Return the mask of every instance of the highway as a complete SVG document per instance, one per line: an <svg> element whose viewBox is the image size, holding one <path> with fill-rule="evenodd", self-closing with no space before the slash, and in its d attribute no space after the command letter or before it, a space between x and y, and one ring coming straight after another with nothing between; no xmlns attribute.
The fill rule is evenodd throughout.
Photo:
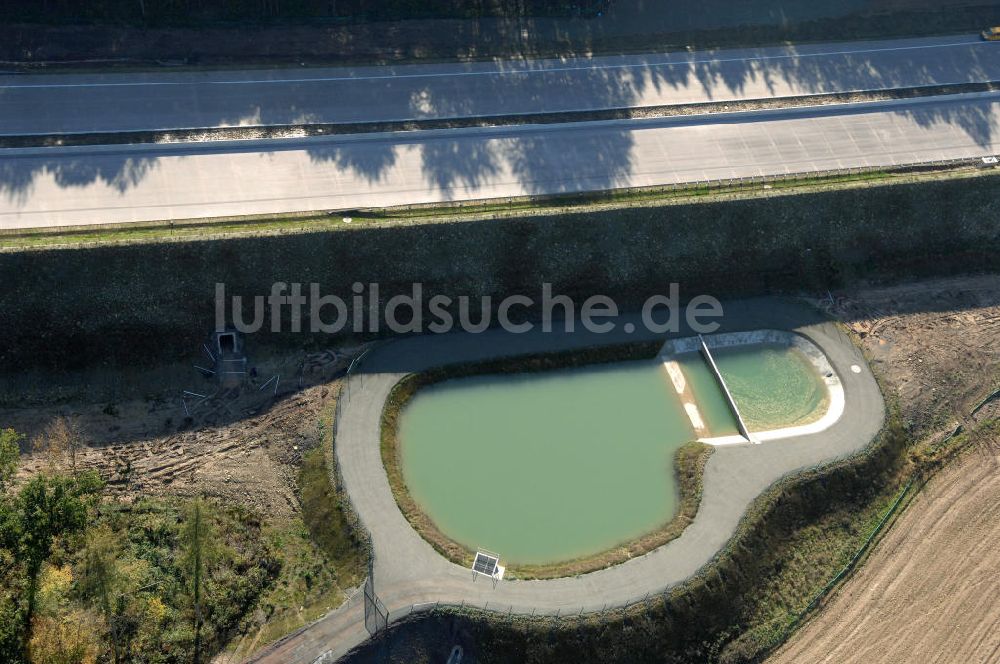
<svg viewBox="0 0 1000 664"><path fill-rule="evenodd" d="M1000 80L1000 44L984 42L974 35L917 39L604 57L367 67L56 75L0 75L0 135L161 130L227 126L375 122L557 112L730 101Z"/></svg>
<svg viewBox="0 0 1000 664"><path fill-rule="evenodd" d="M825 171L842 168L888 166L948 159L973 158L1000 153L1000 93L978 93L950 97L670 118L353 135L303 139L150 145L7 149L0 160L0 228L4 229L373 207L686 183L711 179Z"/></svg>

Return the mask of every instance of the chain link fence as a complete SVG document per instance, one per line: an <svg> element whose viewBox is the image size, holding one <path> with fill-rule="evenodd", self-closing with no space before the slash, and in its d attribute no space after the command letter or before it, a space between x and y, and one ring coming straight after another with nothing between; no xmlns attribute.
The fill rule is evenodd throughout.
<svg viewBox="0 0 1000 664"><path fill-rule="evenodd" d="M374 565L374 550L370 533L364 525L359 516L350 494L346 489L340 466L336 458L336 447L338 439L338 431L342 418L344 404L350 401L350 384L351 376L355 374L361 362L371 349L369 348L352 360L342 381L336 403L332 425L332 444L328 452L327 462L331 482L341 509L352 529L369 562L369 573Z"/></svg>

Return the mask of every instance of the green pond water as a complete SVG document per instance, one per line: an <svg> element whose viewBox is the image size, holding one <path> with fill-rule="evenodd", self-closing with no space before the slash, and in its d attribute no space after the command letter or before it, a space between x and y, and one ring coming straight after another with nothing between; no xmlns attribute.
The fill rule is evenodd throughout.
<svg viewBox="0 0 1000 664"><path fill-rule="evenodd" d="M468 547L494 550L511 564L537 564L563 561L601 552L656 529L674 516L678 497L672 457L677 448L696 436L664 368L658 361L640 361L519 375L490 375L452 380L421 389L403 411L399 430L403 475L411 495L447 536ZM804 423L819 416L826 399L826 389L814 368L799 351L781 346L755 345L713 351L717 364L752 431ZM737 434L736 422L713 375L698 352L678 359L712 436Z"/></svg>
<svg viewBox="0 0 1000 664"><path fill-rule="evenodd" d="M701 416L709 430L711 436L720 436L737 435L739 431L736 420L718 384L717 380L699 351L677 356L676 360L681 367L682 371L693 394Z"/></svg>
<svg viewBox="0 0 1000 664"><path fill-rule="evenodd" d="M817 420L825 410L828 392L815 368L799 350L782 345L761 344L713 349L712 354L750 431L760 431L808 423ZM680 356L678 360L691 388L703 418L713 437L738 434L736 422L714 377L700 353L695 352Z"/></svg>
<svg viewBox="0 0 1000 664"><path fill-rule="evenodd" d="M400 438L403 474L412 496L447 536L471 548L486 548L500 553L510 563L532 564L560 561L600 552L655 529L673 517L678 499L672 459L677 448L695 437L663 366L653 360L517 375L494 375L452 380L421 390L406 408L401 419Z"/></svg>
<svg viewBox="0 0 1000 664"><path fill-rule="evenodd" d="M763 430L809 423L819 418L825 410L829 394L818 372L805 355L797 349L779 345L733 346L711 351L717 365L750 431Z"/></svg>

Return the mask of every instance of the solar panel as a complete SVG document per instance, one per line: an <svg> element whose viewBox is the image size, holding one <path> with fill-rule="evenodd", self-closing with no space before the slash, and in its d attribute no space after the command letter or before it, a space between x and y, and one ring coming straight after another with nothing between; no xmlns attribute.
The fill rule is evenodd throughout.
<svg viewBox="0 0 1000 664"><path fill-rule="evenodd" d="M474 560L473 567L473 571L484 574L492 577L496 572L498 561L497 557L478 552Z"/></svg>

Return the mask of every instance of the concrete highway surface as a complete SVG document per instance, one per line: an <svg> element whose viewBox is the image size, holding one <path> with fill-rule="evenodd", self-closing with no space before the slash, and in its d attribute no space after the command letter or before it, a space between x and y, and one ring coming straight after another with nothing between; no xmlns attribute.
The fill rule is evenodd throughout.
<svg viewBox="0 0 1000 664"><path fill-rule="evenodd" d="M889 166L947 159L975 158L1000 152L1000 92L913 100L654 119L352 135L288 140L7 149L0 160L0 227L5 229L374 207L696 182L711 179L813 172L844 168Z"/></svg>
<svg viewBox="0 0 1000 664"><path fill-rule="evenodd" d="M1000 80L1000 44L984 42L974 35L917 39L605 57L343 68L50 75L0 75L0 135L130 131L229 126L360 122L558 112L754 99Z"/></svg>

